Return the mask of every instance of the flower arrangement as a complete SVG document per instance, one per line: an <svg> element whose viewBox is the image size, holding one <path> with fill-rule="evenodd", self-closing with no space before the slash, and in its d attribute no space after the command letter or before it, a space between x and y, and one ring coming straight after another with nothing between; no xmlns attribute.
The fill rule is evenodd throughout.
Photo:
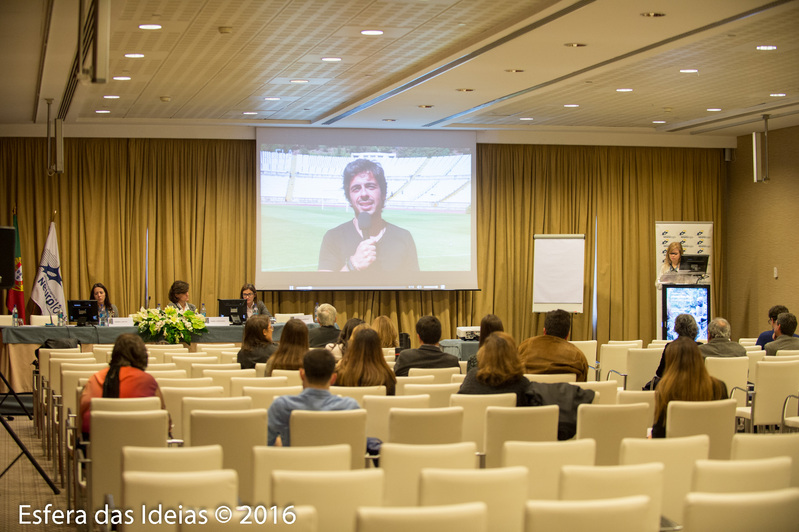
<svg viewBox="0 0 799 532"><path fill-rule="evenodd" d="M149 309L141 308L139 312L133 315L133 322L137 325L139 333L145 341L155 341L163 339L168 343L191 343L192 334L199 335L208 331L202 316L191 310L181 311L173 307L168 307L164 309Z"/></svg>

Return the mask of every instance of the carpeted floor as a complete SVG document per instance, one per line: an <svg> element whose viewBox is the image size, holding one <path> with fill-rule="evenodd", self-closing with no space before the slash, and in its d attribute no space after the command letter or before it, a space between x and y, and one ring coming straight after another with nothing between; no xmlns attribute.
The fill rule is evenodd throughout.
<svg viewBox="0 0 799 532"><path fill-rule="evenodd" d="M0 480L0 532L18 532L45 531L72 532L77 530L76 526L63 524L20 524L20 508L31 513L35 510L43 510L51 503L50 509L67 511L66 489L61 490L60 483L55 483L62 493L56 496L27 458L23 455L10 468ZM23 415L14 417L8 424L27 447L45 471L52 477L53 473L53 463L45 458L40 439L35 437L33 422ZM9 433L0 424L0 473L22 452ZM35 517L31 515L22 519L33 522ZM25 510L24 505L30 506Z"/></svg>

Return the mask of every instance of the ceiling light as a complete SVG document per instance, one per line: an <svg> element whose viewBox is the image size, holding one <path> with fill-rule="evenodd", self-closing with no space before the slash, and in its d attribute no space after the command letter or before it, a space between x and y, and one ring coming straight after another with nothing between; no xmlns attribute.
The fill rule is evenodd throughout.
<svg viewBox="0 0 799 532"><path fill-rule="evenodd" d="M308 81L310 80L300 79L294 79L289 81L291 82L289 83L302 84L310 82Z"/></svg>
<svg viewBox="0 0 799 532"><path fill-rule="evenodd" d="M233 30L233 28L229 26L222 26L218 27L218 32L221 34L231 34Z"/></svg>
<svg viewBox="0 0 799 532"><path fill-rule="evenodd" d="M473 92L474 90L475 89L467 88L459 88L455 90L459 92Z"/></svg>
<svg viewBox="0 0 799 532"><path fill-rule="evenodd" d="M96 110L95 112L99 114L108 114L112 111L108 110Z"/></svg>
<svg viewBox="0 0 799 532"><path fill-rule="evenodd" d="M159 98L161 102L167 103L171 101L171 96L165 95L167 96L160 96Z"/></svg>
<svg viewBox="0 0 799 532"><path fill-rule="evenodd" d="M707 108L706 110L709 112L719 112L723 109L719 108Z"/></svg>
<svg viewBox="0 0 799 532"><path fill-rule="evenodd" d="M771 93L770 96L773 97L785 97L786 95L786 93Z"/></svg>
<svg viewBox="0 0 799 532"><path fill-rule="evenodd" d="M756 47L757 50L764 51L769 51L776 50L778 46L772 45L760 45Z"/></svg>
<svg viewBox="0 0 799 532"><path fill-rule="evenodd" d="M633 89L629 88L620 88L615 90L617 91L615 92L633 92Z"/></svg>
<svg viewBox="0 0 799 532"><path fill-rule="evenodd" d="M143 58L144 56L144 54L138 53L129 53L124 55L127 58Z"/></svg>
<svg viewBox="0 0 799 532"><path fill-rule="evenodd" d="M698 73L698 69L680 69L680 73Z"/></svg>
<svg viewBox="0 0 799 532"><path fill-rule="evenodd" d="M381 30L362 30L361 33L362 35L371 36L376 36L383 35L384 32Z"/></svg>
<svg viewBox="0 0 799 532"><path fill-rule="evenodd" d="M525 71L522 69L506 69L505 72L512 73L521 73Z"/></svg>
<svg viewBox="0 0 799 532"><path fill-rule="evenodd" d="M433 105L418 105L418 107L424 109L428 109L433 107Z"/></svg>
<svg viewBox="0 0 799 532"><path fill-rule="evenodd" d="M241 114L246 115L256 115L259 113L255 112L244 112Z"/></svg>
<svg viewBox="0 0 799 532"><path fill-rule="evenodd" d="M342 59L339 57L323 57L320 59L324 62L340 62Z"/></svg>
<svg viewBox="0 0 799 532"><path fill-rule="evenodd" d="M519 120L522 121L532 121L535 119L532 117L520 117Z"/></svg>
<svg viewBox="0 0 799 532"><path fill-rule="evenodd" d="M394 122L397 120L395 119L382 119L383 122Z"/></svg>
<svg viewBox="0 0 799 532"><path fill-rule="evenodd" d="M565 43L564 46L574 48L582 47L586 47L588 45L584 43L579 43L573 42L571 43Z"/></svg>
<svg viewBox="0 0 799 532"><path fill-rule="evenodd" d="M127 81L131 80L131 77L129 76L115 76L111 79L118 81Z"/></svg>
<svg viewBox="0 0 799 532"><path fill-rule="evenodd" d="M162 29L162 26L158 24L140 24L137 28L144 30L157 30Z"/></svg>
<svg viewBox="0 0 799 532"><path fill-rule="evenodd" d="M576 108L580 106L577 104L565 104L564 107L569 108Z"/></svg>
<svg viewBox="0 0 799 532"><path fill-rule="evenodd" d="M264 100L267 101L279 101L280 99L280 97L265 97Z"/></svg>
<svg viewBox="0 0 799 532"><path fill-rule="evenodd" d="M655 120L651 122L654 124L664 124L667 122L664 120Z"/></svg>
<svg viewBox="0 0 799 532"><path fill-rule="evenodd" d="M656 18L665 17L666 15L665 13L659 12L645 12L640 14L640 16L647 18Z"/></svg>
<svg viewBox="0 0 799 532"><path fill-rule="evenodd" d="M117 95L104 95L103 98L106 99L118 99L121 97Z"/></svg>

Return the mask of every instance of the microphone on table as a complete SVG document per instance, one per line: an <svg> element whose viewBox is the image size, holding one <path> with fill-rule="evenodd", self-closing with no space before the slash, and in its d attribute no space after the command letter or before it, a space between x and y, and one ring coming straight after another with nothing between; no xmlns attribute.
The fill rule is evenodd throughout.
<svg viewBox="0 0 799 532"><path fill-rule="evenodd" d="M367 240L370 236L370 231L372 223L372 214L367 212L361 212L357 217L358 225L362 232L363 237L362 240Z"/></svg>

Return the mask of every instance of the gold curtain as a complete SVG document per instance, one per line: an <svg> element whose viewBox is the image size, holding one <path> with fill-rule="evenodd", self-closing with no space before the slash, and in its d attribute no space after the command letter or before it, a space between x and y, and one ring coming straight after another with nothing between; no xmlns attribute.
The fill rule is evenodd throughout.
<svg viewBox="0 0 799 532"><path fill-rule="evenodd" d="M476 189L478 280L480 291L430 292L410 291L262 292L258 294L273 313L312 312L315 301L332 303L340 312L340 323L353 316L369 321L383 313L398 321L400 330L410 334L415 345L415 322L421 315L434 314L442 320L444 338L453 337L456 326L477 324L489 312L502 317L506 330L519 341L541 332L540 316L532 314L533 235L537 233L580 233L586 236L584 313L575 317L573 339L591 339L595 246L597 251L597 339L655 338L655 221L698 220L714 222L714 309L723 299L721 248L724 232L722 213L725 164L720 150L708 149L503 145L478 145ZM11 224L11 207L18 206L26 297L33 282L51 216L55 209L66 298L87 298L93 282L103 282L123 315L144 305L145 267L149 265L149 305L166 304L169 285L177 278L191 283L191 301L199 306L204 301L214 313L217 298L237 297L242 283L253 281L255 264L256 148L253 140L65 139L65 174L47 177L45 139L1 138L0 143L0 185L7 194L0 203L0 224Z"/></svg>

